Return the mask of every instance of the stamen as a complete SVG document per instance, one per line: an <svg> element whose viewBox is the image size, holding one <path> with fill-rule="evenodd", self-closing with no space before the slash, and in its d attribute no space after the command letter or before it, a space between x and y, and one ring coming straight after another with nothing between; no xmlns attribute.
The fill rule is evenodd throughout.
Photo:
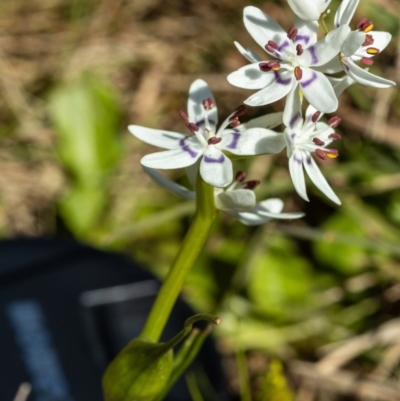
<svg viewBox="0 0 400 401"><path fill-rule="evenodd" d="M236 116L232 116L234 117L231 117L229 121L230 121L229 125L233 128L235 128L240 125L240 122L238 117Z"/></svg>
<svg viewBox="0 0 400 401"><path fill-rule="evenodd" d="M313 143L314 143L318 146L323 146L325 145L325 141L324 143L321 139L315 137L314 139L313 137Z"/></svg>
<svg viewBox="0 0 400 401"><path fill-rule="evenodd" d="M241 105L235 110L234 111L234 115L235 117L239 117L245 114L247 110L246 106L245 105Z"/></svg>
<svg viewBox="0 0 400 401"><path fill-rule="evenodd" d="M213 99L209 98L205 99L204 99L202 103L204 108L206 111L211 110L214 106L214 104Z"/></svg>
<svg viewBox="0 0 400 401"><path fill-rule="evenodd" d="M315 153L320 159L325 160L327 159L327 155L326 152L321 149L317 149L316 148Z"/></svg>
<svg viewBox="0 0 400 401"><path fill-rule="evenodd" d="M337 158L339 155L339 154L338 150L334 149L329 149L329 150L326 154L328 158L333 159Z"/></svg>
<svg viewBox="0 0 400 401"><path fill-rule="evenodd" d="M360 60L361 63L365 65L369 66L373 64L373 59L368 57L362 57Z"/></svg>
<svg viewBox="0 0 400 401"><path fill-rule="evenodd" d="M189 119L187 115L184 111L180 110L179 113L181 117L185 122L186 125L189 130L193 133L199 130L199 127L195 124L189 121Z"/></svg>
<svg viewBox="0 0 400 401"><path fill-rule="evenodd" d="M269 40L267 44L266 43L265 48L268 52L273 53L274 53L275 50L278 49L278 44L275 42L271 40Z"/></svg>
<svg viewBox="0 0 400 401"><path fill-rule="evenodd" d="M365 32L366 33L370 32L374 27L374 25L371 21L366 18L364 18L360 20L357 26L358 29Z"/></svg>
<svg viewBox="0 0 400 401"><path fill-rule="evenodd" d="M329 138L333 140L333 141L337 141L342 139L341 135L336 133L333 133L329 135Z"/></svg>
<svg viewBox="0 0 400 401"><path fill-rule="evenodd" d="M314 124L319 118L321 114L321 112L320 111L316 111L313 115L311 119Z"/></svg>
<svg viewBox="0 0 400 401"><path fill-rule="evenodd" d="M301 68L298 65L296 68L295 66L294 73L295 77L298 81L302 79L302 74L303 76Z"/></svg>
<svg viewBox="0 0 400 401"><path fill-rule="evenodd" d="M240 171L236 173L235 180L236 182L241 183L245 180L246 176L246 174L247 173L243 172Z"/></svg>
<svg viewBox="0 0 400 401"><path fill-rule="evenodd" d="M280 63L276 61L272 60L274 61L265 62L261 62L259 65L260 70L264 72L268 72L272 70L277 71L280 69Z"/></svg>
<svg viewBox="0 0 400 401"><path fill-rule="evenodd" d="M367 34L365 40L362 45L362 46L366 47L364 46L369 46L373 44L374 43L374 39L372 35Z"/></svg>
<svg viewBox="0 0 400 401"><path fill-rule="evenodd" d="M377 54L379 53L379 49L373 47L369 47L367 50L367 53L373 55Z"/></svg>
<svg viewBox="0 0 400 401"><path fill-rule="evenodd" d="M337 116L333 116L335 117L331 117L328 121L328 123L332 128L336 128L341 122L341 118Z"/></svg>
<svg viewBox="0 0 400 401"><path fill-rule="evenodd" d="M243 187L244 189L248 189L252 190L257 187L260 183L260 180L250 180L252 181L245 182Z"/></svg>
<svg viewBox="0 0 400 401"><path fill-rule="evenodd" d="M213 145L217 144L222 141L222 138L220 137L213 137L209 138L207 142L208 142L209 145Z"/></svg>
<svg viewBox="0 0 400 401"><path fill-rule="evenodd" d="M296 47L296 53L298 56L302 55L304 51L303 48L301 44L297 44Z"/></svg>
<svg viewBox="0 0 400 401"><path fill-rule="evenodd" d="M292 40L297 36L298 30L293 26L288 30L287 35L287 37L291 40Z"/></svg>

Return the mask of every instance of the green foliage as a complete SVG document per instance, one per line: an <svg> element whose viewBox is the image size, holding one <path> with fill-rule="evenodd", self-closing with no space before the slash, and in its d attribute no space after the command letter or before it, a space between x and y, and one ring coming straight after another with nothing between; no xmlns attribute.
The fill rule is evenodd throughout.
<svg viewBox="0 0 400 401"><path fill-rule="evenodd" d="M270 243L267 251L259 253L253 260L251 275L248 286L249 296L252 301L264 311L271 314L286 315L289 308L306 302L311 283L311 279L310 275L311 271L310 266L306 260L297 254L295 248L290 240L276 237Z"/></svg>
<svg viewBox="0 0 400 401"><path fill-rule="evenodd" d="M282 363L278 360L272 360L270 364L269 369L263 381L262 386L262 391L260 401L294 401L294 395L289 388L284 374L283 369Z"/></svg>
<svg viewBox="0 0 400 401"><path fill-rule="evenodd" d="M120 114L118 104L111 88L99 79L85 73L75 82L58 87L51 93L49 111L55 127L57 136L57 149L61 160L72 176L72 181L69 189L60 202L60 212L66 223L75 234L81 236L86 235L101 222L102 214L107 203L108 196L105 179L117 162L120 154L119 140L116 136L120 122Z"/></svg>

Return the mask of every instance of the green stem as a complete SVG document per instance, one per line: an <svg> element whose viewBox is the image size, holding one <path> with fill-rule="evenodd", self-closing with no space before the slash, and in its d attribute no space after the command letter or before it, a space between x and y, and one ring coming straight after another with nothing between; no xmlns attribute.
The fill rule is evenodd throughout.
<svg viewBox="0 0 400 401"><path fill-rule="evenodd" d="M158 341L160 337L175 303L181 291L187 276L198 257L208 237L208 235L216 215L216 210L214 204L214 192L213 187L204 182L199 174L197 181L196 195L196 211L190 227L184 239L180 249L172 265L170 270L163 283L151 310L141 334L141 338L146 338L154 341Z"/></svg>

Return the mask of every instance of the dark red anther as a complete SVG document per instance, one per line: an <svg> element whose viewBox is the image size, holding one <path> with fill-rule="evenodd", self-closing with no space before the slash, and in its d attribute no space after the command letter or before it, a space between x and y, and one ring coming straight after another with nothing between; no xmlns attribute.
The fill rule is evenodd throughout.
<svg viewBox="0 0 400 401"><path fill-rule="evenodd" d="M288 30L287 35L287 37L291 40L292 40L297 36L298 30L293 26Z"/></svg>
<svg viewBox="0 0 400 401"><path fill-rule="evenodd" d="M317 111L312 115L311 119L313 123L317 122L321 114L321 112L319 111Z"/></svg>
<svg viewBox="0 0 400 401"><path fill-rule="evenodd" d="M235 111L234 109L234 113L233 116L235 117L239 117L245 114L247 110L246 106L244 105L240 105Z"/></svg>
<svg viewBox="0 0 400 401"><path fill-rule="evenodd" d="M372 46L370 45L374 44L374 39L372 35L366 34L366 36L365 40L362 45L362 46L366 47L364 46Z"/></svg>
<svg viewBox="0 0 400 401"><path fill-rule="evenodd" d="M325 144L322 140L316 137L314 138L313 139L313 143L317 145L318 146L324 146Z"/></svg>
<svg viewBox="0 0 400 401"><path fill-rule="evenodd" d="M266 45L265 44L265 48L268 52L273 53L277 48L278 50L278 44L275 42L271 40L270 39Z"/></svg>
<svg viewBox="0 0 400 401"><path fill-rule="evenodd" d="M333 141L337 141L342 139L341 135L336 133L333 133L329 135L329 138L333 140Z"/></svg>
<svg viewBox="0 0 400 401"><path fill-rule="evenodd" d="M301 69L300 66L296 66L298 67L295 67L294 72L295 77L298 81L302 79L303 74Z"/></svg>
<svg viewBox="0 0 400 401"><path fill-rule="evenodd" d="M236 173L235 180L236 182L241 183L245 180L246 176L246 174L247 173L243 172L240 171Z"/></svg>
<svg viewBox="0 0 400 401"><path fill-rule="evenodd" d="M320 149L316 149L315 152L315 153L320 159L325 160L328 158L328 157L325 151L324 151Z"/></svg>
<svg viewBox="0 0 400 401"><path fill-rule="evenodd" d="M341 122L341 118L337 116L335 116L331 117L328 121L328 124L333 128L334 128L338 127Z"/></svg>
<svg viewBox="0 0 400 401"><path fill-rule="evenodd" d="M363 28L367 23L368 25L369 20L367 18L363 18L358 22L357 27L357 29L362 30L363 30Z"/></svg>
<svg viewBox="0 0 400 401"><path fill-rule="evenodd" d="M199 130L199 127L195 124L190 122L186 124L189 129L191 132L195 132Z"/></svg>
<svg viewBox="0 0 400 401"><path fill-rule="evenodd" d="M368 57L362 57L360 60L361 63L367 66L369 66L373 64L373 59Z"/></svg>
<svg viewBox="0 0 400 401"><path fill-rule="evenodd" d="M268 62L261 62L259 65L260 70L264 72L268 72L272 70L277 71L280 69L280 63L276 61L270 61Z"/></svg>
<svg viewBox="0 0 400 401"><path fill-rule="evenodd" d="M245 182L244 185L244 189L248 189L252 190L257 187L260 183L260 180L250 180L252 181Z"/></svg>
<svg viewBox="0 0 400 401"><path fill-rule="evenodd" d="M240 123L239 118L234 116L235 117L231 117L229 121L230 121L229 124L232 128L235 128L240 125Z"/></svg>
<svg viewBox="0 0 400 401"><path fill-rule="evenodd" d="M297 44L296 47L296 53L298 56L302 55L304 51L303 48L301 44Z"/></svg>
<svg viewBox="0 0 400 401"><path fill-rule="evenodd" d="M213 145L217 144L222 141L222 138L218 137L213 137L209 138L207 142L208 142L209 145Z"/></svg>
<svg viewBox="0 0 400 401"><path fill-rule="evenodd" d="M211 110L214 106L214 104L213 99L209 98L205 99L204 99L202 103L205 110Z"/></svg>

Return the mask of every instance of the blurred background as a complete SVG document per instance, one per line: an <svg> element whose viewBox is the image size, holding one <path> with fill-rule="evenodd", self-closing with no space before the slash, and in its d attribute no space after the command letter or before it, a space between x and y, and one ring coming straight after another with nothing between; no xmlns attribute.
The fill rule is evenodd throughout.
<svg viewBox="0 0 400 401"><path fill-rule="evenodd" d="M120 251L139 261L161 279L166 272L189 225L194 206L160 189L141 171L140 157L156 150L134 138L127 130L128 123L186 133L186 128L177 111L186 109L187 91L193 79L204 78L214 92L221 120L253 92L229 86L225 76L247 63L232 44L235 40L263 55L242 24L242 7L253 3L275 18L287 30L294 21L286 1L195 0L1 0L0 7L0 234L2 238L49 236L74 238L104 250ZM251 229L221 213L204 252L189 279L183 297L198 311L216 311L224 322L215 332L229 379L230 390L246 400L254 399L284 401L294 398L299 401L328 400L398 400L400 371L400 188L400 99L398 87L380 90L355 84L341 97L338 113L343 122L337 130L342 136L338 159L321 163L322 171L344 204L337 208L309 182L310 203L305 202L295 193L288 171L286 153L235 162L235 169L248 171L248 178L263 181L256 192L259 200L276 196L285 200L285 211L305 211L306 218L291 222L274 222ZM366 16L374 22L376 30L389 31L394 37L387 49L375 58L371 71L399 83L398 33L400 9L399 0L362 0L353 23ZM283 109L283 101L272 105L249 110L244 119ZM167 171L168 176L186 184L181 171ZM330 25L339 1L332 1ZM270 365L271 357L283 361L284 376L279 362Z"/></svg>

